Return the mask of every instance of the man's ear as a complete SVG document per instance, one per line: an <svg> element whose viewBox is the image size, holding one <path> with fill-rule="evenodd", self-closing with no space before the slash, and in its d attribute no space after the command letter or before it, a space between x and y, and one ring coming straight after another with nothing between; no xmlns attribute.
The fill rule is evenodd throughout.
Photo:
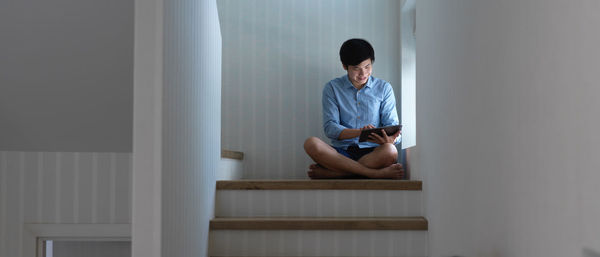
<svg viewBox="0 0 600 257"><path fill-rule="evenodd" d="M343 69L346 70L347 70L347 65L346 65L342 63Z"/></svg>

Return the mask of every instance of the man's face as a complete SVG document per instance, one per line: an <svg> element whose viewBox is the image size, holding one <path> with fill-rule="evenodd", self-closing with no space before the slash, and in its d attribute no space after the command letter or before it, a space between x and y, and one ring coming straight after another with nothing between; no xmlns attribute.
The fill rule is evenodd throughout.
<svg viewBox="0 0 600 257"><path fill-rule="evenodd" d="M359 87L365 84L370 76L372 71L372 64L371 59L367 59L356 65L349 65L344 67L345 70L347 70L349 79L355 87Z"/></svg>

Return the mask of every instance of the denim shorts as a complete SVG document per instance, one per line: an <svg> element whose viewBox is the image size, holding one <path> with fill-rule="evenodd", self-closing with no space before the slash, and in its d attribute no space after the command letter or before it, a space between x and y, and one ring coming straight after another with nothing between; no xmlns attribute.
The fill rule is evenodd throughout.
<svg viewBox="0 0 600 257"><path fill-rule="evenodd" d="M338 147L334 147L332 146L337 152L353 160L357 161L365 155L370 153L377 147L363 148L358 148L358 146L354 145L352 145L345 149Z"/></svg>

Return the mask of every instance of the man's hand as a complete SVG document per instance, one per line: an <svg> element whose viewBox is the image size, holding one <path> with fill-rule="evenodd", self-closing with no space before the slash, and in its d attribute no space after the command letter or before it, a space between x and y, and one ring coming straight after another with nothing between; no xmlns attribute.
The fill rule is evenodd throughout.
<svg viewBox="0 0 600 257"><path fill-rule="evenodd" d="M370 141L369 139L368 141L382 145L382 144L389 143L393 144L398 136L399 136L401 132L400 130L393 135L389 136L386 133L384 129L381 130L383 136L381 136L375 133L371 133L369 136Z"/></svg>
<svg viewBox="0 0 600 257"><path fill-rule="evenodd" d="M368 129L372 129L376 127L370 124L365 126L361 128L360 127L360 131Z"/></svg>
<svg viewBox="0 0 600 257"><path fill-rule="evenodd" d="M366 129L369 129L376 128L376 127L370 124L361 128L355 129L344 129L340 134L338 137L339 140L349 139L352 138L359 137L362 131Z"/></svg>

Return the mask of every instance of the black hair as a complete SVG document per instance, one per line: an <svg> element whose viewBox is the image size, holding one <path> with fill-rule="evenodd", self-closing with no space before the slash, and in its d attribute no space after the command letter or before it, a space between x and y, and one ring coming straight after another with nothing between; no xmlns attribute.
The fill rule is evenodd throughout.
<svg viewBox="0 0 600 257"><path fill-rule="evenodd" d="M353 38L355 39L350 39L344 42L341 47L339 53L342 64L346 67L349 65L358 65L363 61L370 58L373 63L375 60L374 50L370 43L363 39Z"/></svg>

